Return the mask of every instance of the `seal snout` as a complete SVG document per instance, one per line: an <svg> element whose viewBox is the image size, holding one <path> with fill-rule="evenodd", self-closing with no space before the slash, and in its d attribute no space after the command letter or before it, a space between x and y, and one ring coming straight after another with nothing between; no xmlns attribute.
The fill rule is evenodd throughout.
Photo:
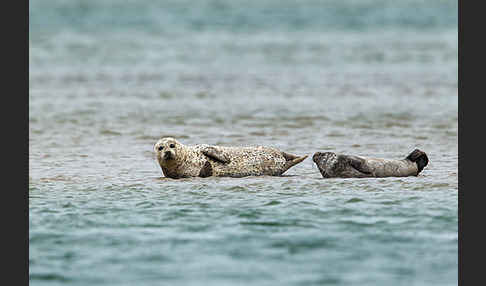
<svg viewBox="0 0 486 286"><path fill-rule="evenodd" d="M168 150L164 152L163 155L163 159L166 160L172 159L174 157L171 151L169 150Z"/></svg>
<svg viewBox="0 0 486 286"><path fill-rule="evenodd" d="M318 159L322 156L323 153L319 152L317 152L313 155L312 160L317 163Z"/></svg>

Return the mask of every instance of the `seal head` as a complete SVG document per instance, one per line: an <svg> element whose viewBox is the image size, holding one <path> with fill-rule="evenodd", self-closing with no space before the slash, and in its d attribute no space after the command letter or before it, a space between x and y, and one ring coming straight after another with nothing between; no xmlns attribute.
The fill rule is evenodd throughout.
<svg viewBox="0 0 486 286"><path fill-rule="evenodd" d="M312 160L314 161L323 177L326 178L334 177L334 167L338 160L338 155L332 152L317 152L313 155Z"/></svg>
<svg viewBox="0 0 486 286"><path fill-rule="evenodd" d="M171 161L177 160L178 154L179 149L181 148L181 144L175 139L171 137L166 137L168 138L163 138L158 141L154 146L154 151L156 152L157 158L159 162L161 165L165 165Z"/></svg>

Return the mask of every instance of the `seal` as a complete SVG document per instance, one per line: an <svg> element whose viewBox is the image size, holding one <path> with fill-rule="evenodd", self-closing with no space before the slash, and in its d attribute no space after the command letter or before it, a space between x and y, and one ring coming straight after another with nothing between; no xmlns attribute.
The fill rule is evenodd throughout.
<svg viewBox="0 0 486 286"><path fill-rule="evenodd" d="M159 164L165 177L173 178L204 177L214 176L223 177L234 177L257 176L265 175L272 176L280 176L290 168L306 159L309 156L298 156L287 153L274 148L261 146L251 147L236 147L216 146L204 144L188 146L182 144L172 137L168 137L159 139L154 146L154 150Z"/></svg>
<svg viewBox="0 0 486 286"><path fill-rule="evenodd" d="M414 149L406 158L401 160L393 159L389 159L373 158L349 155L338 154L331 152L316 152L313 156L313 160L317 166L323 178L356 178L379 177L395 177L416 176L422 171L429 161L426 153L418 149Z"/></svg>

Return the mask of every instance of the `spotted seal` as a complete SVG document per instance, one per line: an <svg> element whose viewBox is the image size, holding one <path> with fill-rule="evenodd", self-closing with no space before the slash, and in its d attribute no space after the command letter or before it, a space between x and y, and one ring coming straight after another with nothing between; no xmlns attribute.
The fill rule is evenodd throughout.
<svg viewBox="0 0 486 286"><path fill-rule="evenodd" d="M428 158L425 152L415 148L406 158L401 160L393 159L389 159L371 158L358 156L337 154L332 152L316 152L313 156L313 160L324 178L354 178L377 177L394 177L417 176L429 162Z"/></svg>
<svg viewBox="0 0 486 286"><path fill-rule="evenodd" d="M290 168L306 159L308 156L298 156L280 151L274 148L261 146L253 147L231 147L215 146L204 144L189 146L183 145L175 139L170 137L159 139L154 146L157 159L164 175L171 178L204 177L214 176L225 177L233 177L256 176L264 175L275 176L281 175Z"/></svg>

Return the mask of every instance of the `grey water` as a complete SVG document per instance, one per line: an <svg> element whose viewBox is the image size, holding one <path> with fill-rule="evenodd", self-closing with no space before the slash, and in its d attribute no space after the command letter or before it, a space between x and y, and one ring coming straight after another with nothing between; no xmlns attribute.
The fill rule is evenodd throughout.
<svg viewBox="0 0 486 286"><path fill-rule="evenodd" d="M93 0L87 1L33 0L29 2L29 274L30 285L457 285L458 273L458 75L457 1L382 0L304 1L140 1ZM154 143L162 136L174 136L183 144L266 145L299 155L328 151L366 156L402 159L416 147L428 153L430 163L418 177L369 179L323 179L310 157L280 177L200 178L177 180L164 178L152 152Z"/></svg>

